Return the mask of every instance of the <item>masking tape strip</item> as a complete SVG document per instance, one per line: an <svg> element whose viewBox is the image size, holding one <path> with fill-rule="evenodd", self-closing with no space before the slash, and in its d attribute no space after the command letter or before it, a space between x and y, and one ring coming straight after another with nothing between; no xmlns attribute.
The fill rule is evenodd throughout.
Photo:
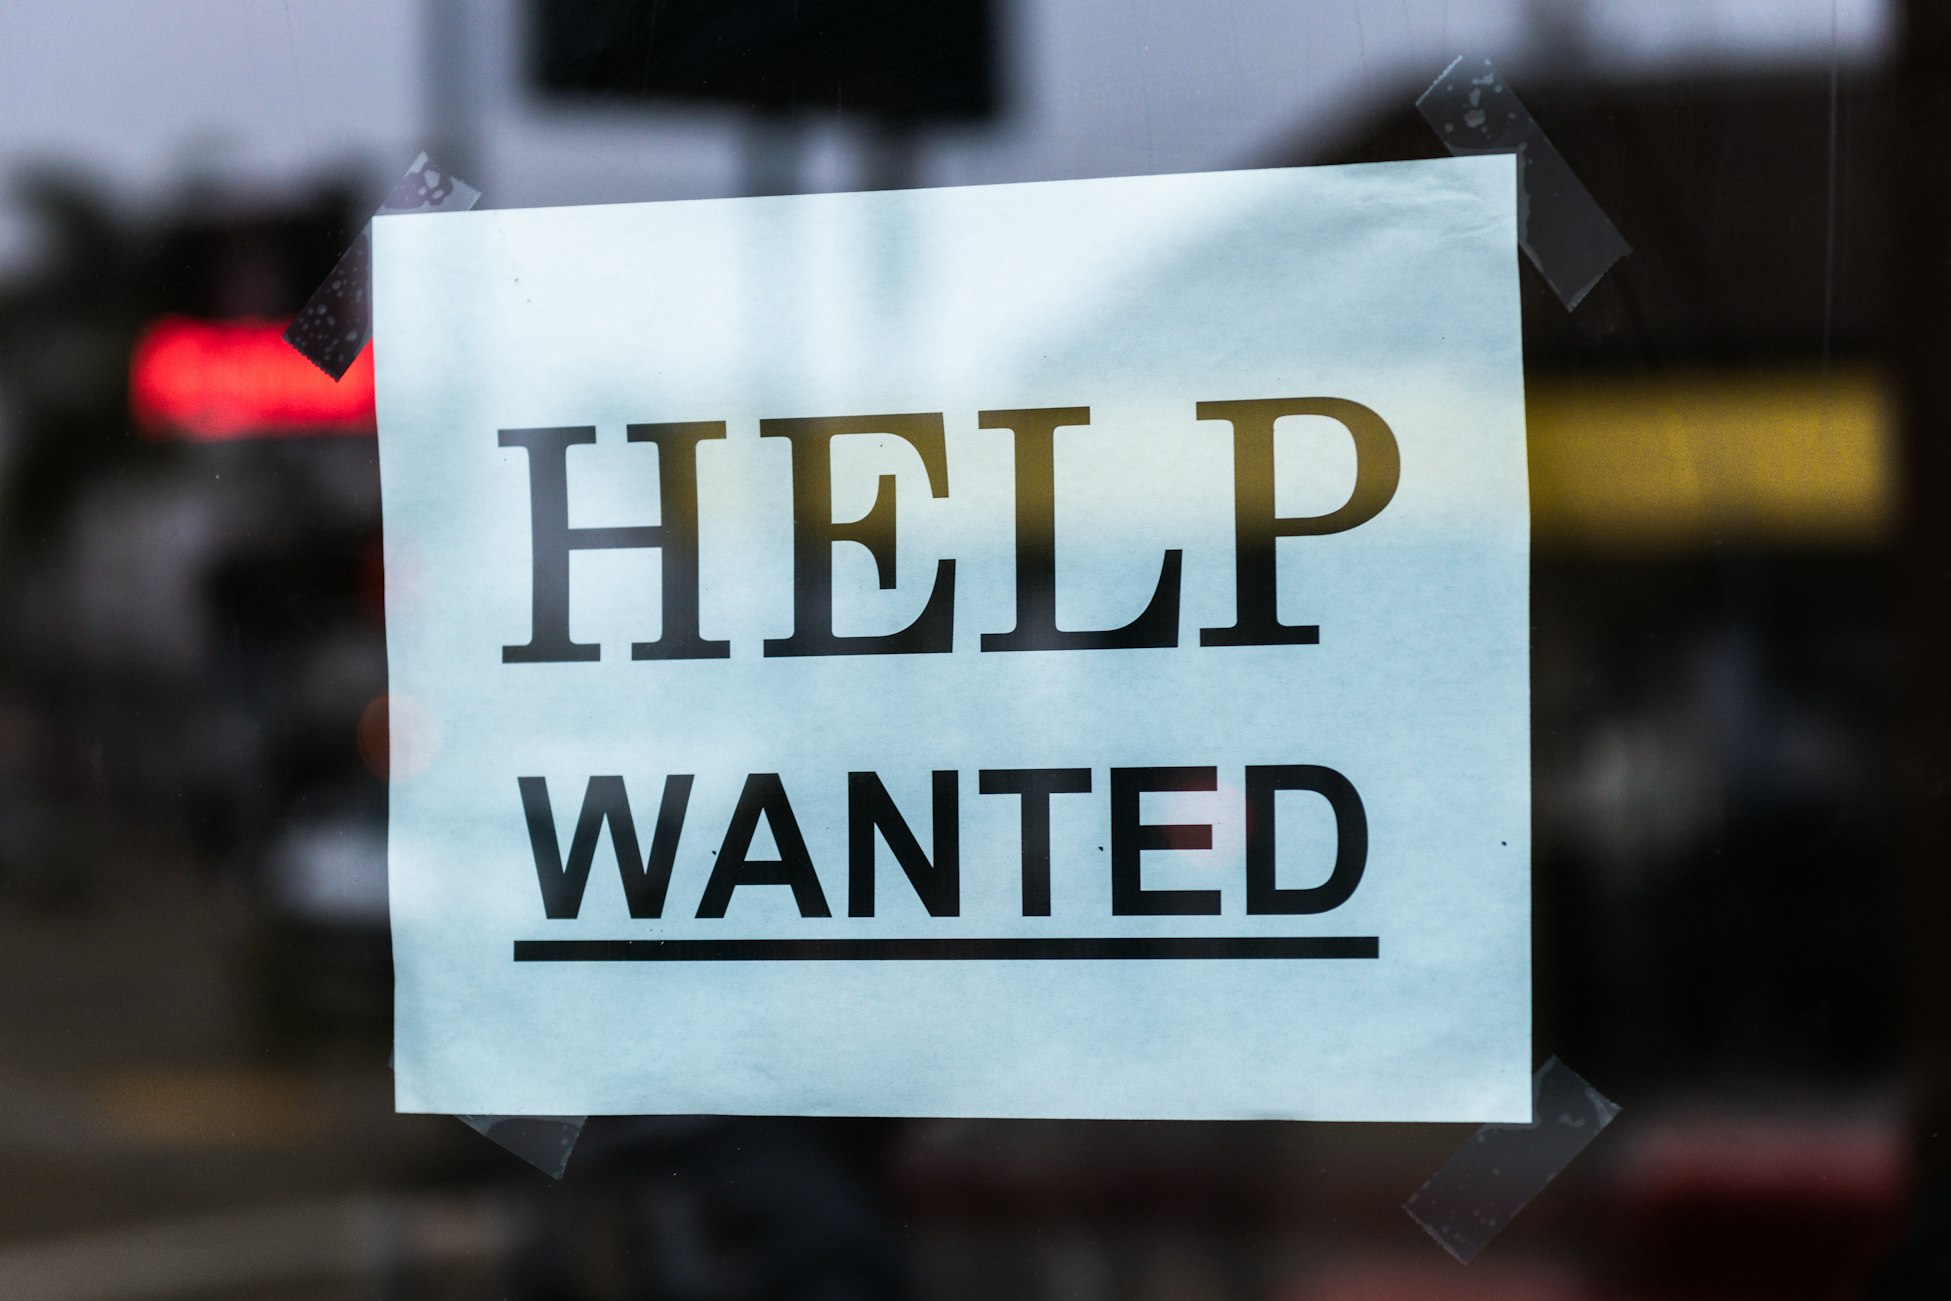
<svg viewBox="0 0 1951 1301"><path fill-rule="evenodd" d="M560 1180L588 1117L559 1116L458 1115L458 1119L483 1136L531 1164L553 1179ZM389 1054L389 1069L396 1068L396 1055Z"/></svg>
<svg viewBox="0 0 1951 1301"><path fill-rule="evenodd" d="M1404 1204L1404 1211L1460 1262L1467 1263L1614 1120L1620 1109L1553 1056L1533 1077L1534 1116L1529 1124L1486 1124Z"/></svg>
<svg viewBox="0 0 1951 1301"><path fill-rule="evenodd" d="M456 1117L475 1131L534 1166L552 1179L561 1180L587 1117L542 1116L460 1115Z"/></svg>
<svg viewBox="0 0 1951 1301"><path fill-rule="evenodd" d="M370 340L372 327L370 283L371 255L369 222L284 333L284 341L336 381L341 378ZM422 151L374 215L463 211L473 207L482 193L435 164Z"/></svg>
<svg viewBox="0 0 1951 1301"><path fill-rule="evenodd" d="M1519 195L1518 228L1521 247L1570 311L1630 247L1486 55L1455 58L1415 103L1452 155L1515 153L1518 157Z"/></svg>

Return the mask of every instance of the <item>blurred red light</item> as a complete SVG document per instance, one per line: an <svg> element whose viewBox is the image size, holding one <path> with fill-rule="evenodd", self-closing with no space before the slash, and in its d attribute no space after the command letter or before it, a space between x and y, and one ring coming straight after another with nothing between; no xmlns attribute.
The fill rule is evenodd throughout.
<svg viewBox="0 0 1951 1301"><path fill-rule="evenodd" d="M206 320L170 315L152 323L140 335L130 357L130 404L136 427L146 438L215 441L252 437L303 437L340 434L369 435L375 431L372 351L369 347L336 383L282 340L287 322L267 320Z"/></svg>

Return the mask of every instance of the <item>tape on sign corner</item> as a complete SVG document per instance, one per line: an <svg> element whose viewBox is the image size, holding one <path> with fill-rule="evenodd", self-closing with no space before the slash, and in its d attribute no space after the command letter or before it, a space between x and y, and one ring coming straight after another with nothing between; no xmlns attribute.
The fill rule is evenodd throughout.
<svg viewBox="0 0 1951 1301"><path fill-rule="evenodd" d="M371 285L370 221L363 228L284 333L284 341L336 381L340 380L370 340L372 328ZM479 201L482 192L437 165L422 151L383 202L374 215L467 211Z"/></svg>
<svg viewBox="0 0 1951 1301"><path fill-rule="evenodd" d="M456 1115L458 1119L478 1133L531 1164L554 1180L561 1179L588 1117L577 1116ZM397 1050L389 1052L388 1067L395 1070Z"/></svg>
<svg viewBox="0 0 1951 1301"><path fill-rule="evenodd" d="M532 1116L458 1115L458 1119L482 1135L530 1164L552 1179L561 1180L587 1118L579 1116Z"/></svg>
<svg viewBox="0 0 1951 1301"><path fill-rule="evenodd" d="M1534 1115L1529 1124L1486 1124L1404 1204L1404 1211L1457 1260L1466 1264L1613 1121L1621 1109L1554 1057L1538 1070L1533 1081Z"/></svg>
<svg viewBox="0 0 1951 1301"><path fill-rule="evenodd" d="M1518 157L1519 197L1518 226L1521 247L1569 310L1574 309L1615 263L1632 249L1486 55L1464 55L1451 62L1415 103L1452 155L1515 153Z"/></svg>

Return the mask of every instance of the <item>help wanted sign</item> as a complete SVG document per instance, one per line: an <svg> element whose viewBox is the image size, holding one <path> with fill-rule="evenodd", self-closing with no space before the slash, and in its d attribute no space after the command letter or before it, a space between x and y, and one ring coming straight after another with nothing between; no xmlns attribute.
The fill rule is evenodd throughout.
<svg viewBox="0 0 1951 1301"><path fill-rule="evenodd" d="M914 191L379 218L374 227L375 330L394 718L390 855L400 1109L478 1114L695 1113L1482 1121L1530 1118L1528 532L1512 160L1499 158Z"/></svg>

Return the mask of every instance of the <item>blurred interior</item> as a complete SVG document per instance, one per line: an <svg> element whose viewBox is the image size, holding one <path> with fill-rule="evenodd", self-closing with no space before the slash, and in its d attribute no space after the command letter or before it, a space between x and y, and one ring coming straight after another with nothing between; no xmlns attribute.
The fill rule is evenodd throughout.
<svg viewBox="0 0 1951 1301"><path fill-rule="evenodd" d="M737 0L311 0L166 6L95 0L8 17L0 96L0 327L0 1295L39 1298L1063 1298L1067 1301L1951 1297L1950 962L1943 955L1946 753L1951 527L1932 496L1951 485L1951 370L1937 358L1948 272L1933 221L1948 187L1913 150L1951 126L1951 21L1925 0L1617 5L1586 0L1242 5L1226 12L1164 0ZM1528 264L1523 279L1534 526L1535 1041L1624 1107L1619 1119L1467 1268L1449 1259L1400 1205L1470 1134L1463 1126L593 1118L558 1183L453 1119L392 1113L385 882L386 663L382 573L369 357L335 386L278 337L419 149L444 160L499 207L1389 160L1444 153L1413 101L1455 54L1489 52L1633 250L1571 311Z"/></svg>

